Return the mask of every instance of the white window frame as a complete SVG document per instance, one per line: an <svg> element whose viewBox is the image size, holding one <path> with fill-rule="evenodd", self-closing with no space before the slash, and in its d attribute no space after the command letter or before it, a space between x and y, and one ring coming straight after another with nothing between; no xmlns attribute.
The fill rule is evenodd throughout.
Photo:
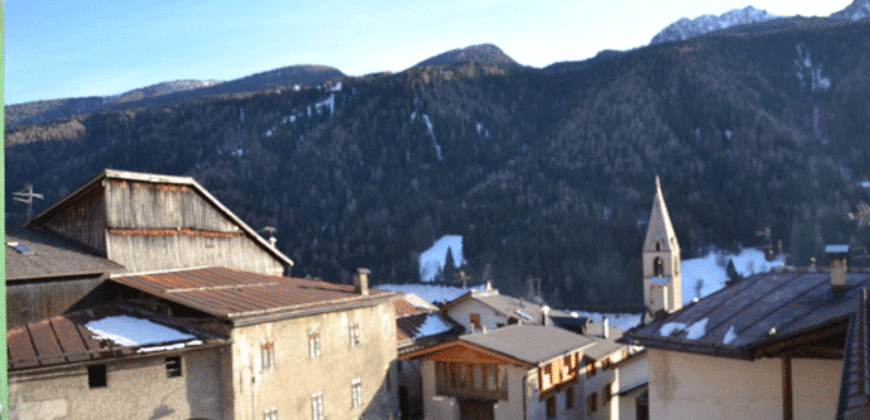
<svg viewBox="0 0 870 420"><path fill-rule="evenodd" d="M325 418L324 414L323 399L323 392L319 392L311 395L311 400L312 420L324 420Z"/></svg>
<svg viewBox="0 0 870 420"><path fill-rule="evenodd" d="M362 387L361 380L362 379L358 378L351 381L351 408L353 409L362 408Z"/></svg>
<svg viewBox="0 0 870 420"><path fill-rule="evenodd" d="M309 359L315 359L321 357L321 339L320 332L316 330L310 330L308 333Z"/></svg>
<svg viewBox="0 0 870 420"><path fill-rule="evenodd" d="M273 407L264 411L264 420L278 420L277 407Z"/></svg>
<svg viewBox="0 0 870 420"><path fill-rule="evenodd" d="M269 341L261 344L261 370L265 371L274 369L275 365L274 350L274 342Z"/></svg>
<svg viewBox="0 0 870 420"><path fill-rule="evenodd" d="M349 326L349 331L350 347L353 348L360 346L361 342L360 327L360 323L354 323Z"/></svg>

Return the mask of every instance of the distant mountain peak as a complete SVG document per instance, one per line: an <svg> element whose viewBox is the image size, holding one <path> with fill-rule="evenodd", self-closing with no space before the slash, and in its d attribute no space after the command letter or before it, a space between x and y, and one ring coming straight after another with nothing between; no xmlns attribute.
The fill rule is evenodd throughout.
<svg viewBox="0 0 870 420"><path fill-rule="evenodd" d="M779 17L769 13L765 10L748 6L742 9L735 9L718 16L710 14L700 16L693 19L683 18L669 25L653 37L650 43L651 45L668 42L681 41L733 26L761 22ZM859 1L869 1L867 0L855 0Z"/></svg>
<svg viewBox="0 0 870 420"><path fill-rule="evenodd" d="M854 0L852 4L851 4L841 11L833 13L829 16L832 18L845 19L856 21L870 19L870 0Z"/></svg>
<svg viewBox="0 0 870 420"><path fill-rule="evenodd" d="M415 65L414 67L447 66L460 62L471 61L476 61L491 65L511 67L516 67L520 65L498 47L492 44L486 43L484 44L473 45L465 48L451 50L429 58Z"/></svg>

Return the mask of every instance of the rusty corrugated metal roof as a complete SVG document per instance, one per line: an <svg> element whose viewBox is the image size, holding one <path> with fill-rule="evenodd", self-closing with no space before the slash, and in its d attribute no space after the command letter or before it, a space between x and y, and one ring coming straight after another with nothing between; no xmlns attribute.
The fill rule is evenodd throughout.
<svg viewBox="0 0 870 420"><path fill-rule="evenodd" d="M224 268L203 268L113 277L112 281L173 302L219 317L234 320L317 309L326 309L340 305L362 303L395 297L398 292L370 289L367 296L355 293L352 285L341 285L320 281L267 275Z"/></svg>
<svg viewBox="0 0 870 420"><path fill-rule="evenodd" d="M56 316L9 330L6 332L8 366L10 371L54 366L82 362L94 361L105 358L131 356L145 352L152 353L163 351L162 347L158 345L168 343L148 343L141 345L128 345L114 341L110 338L102 338L85 326L89 322L123 315L144 319L185 332L195 338L191 339L173 341L174 346L164 350L175 350L186 347L227 344L227 339L186 326L182 326L162 316L137 308L132 308L116 305L104 305L94 308Z"/></svg>

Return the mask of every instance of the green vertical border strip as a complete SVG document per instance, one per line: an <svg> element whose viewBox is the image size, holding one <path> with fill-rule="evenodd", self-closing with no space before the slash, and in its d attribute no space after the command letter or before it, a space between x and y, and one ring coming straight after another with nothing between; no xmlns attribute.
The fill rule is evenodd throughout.
<svg viewBox="0 0 870 420"><path fill-rule="evenodd" d="M5 111L0 116L0 133L2 133L4 140L4 148L0 150L0 168L2 168L2 175L0 175L0 191L4 200L0 200L0 213L4 216L0 226L2 227L3 243L5 243L5 234L6 230L5 223ZM0 15L2 15L2 21L0 21L0 51L4 54L0 58L0 79L3 85L3 92L0 96L0 104L5 109L5 0L0 0ZM2 381L0 381L0 404L2 404L2 408L0 408L0 420L8 419L8 357L6 362L2 363ZM2 320L2 325L6 326L6 284L5 257L0 264L0 269L4 280L0 286L1 293L0 300L0 320ZM6 335L4 334L1 342L3 354L7 354L7 348Z"/></svg>

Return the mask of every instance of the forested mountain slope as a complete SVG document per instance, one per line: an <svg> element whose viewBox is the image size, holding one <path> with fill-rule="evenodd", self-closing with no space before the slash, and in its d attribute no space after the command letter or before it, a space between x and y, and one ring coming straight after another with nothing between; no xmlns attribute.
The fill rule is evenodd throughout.
<svg viewBox="0 0 870 420"><path fill-rule="evenodd" d="M820 257L824 243L845 242L866 245L867 235L839 215L869 194L860 182L870 180L870 22L825 27L712 35L624 52L605 60L548 71L467 61L444 67L415 67L401 73L344 78L315 87L198 99L140 109L97 113L44 124L18 127L6 133L6 189L11 193L30 181L50 204L106 167L192 176L254 228L277 226L278 247L296 261L293 274L347 282L354 267L371 267L374 282L403 282L417 279L417 255L443 234L463 234L467 271L477 280L491 279L504 293L524 295L532 278L541 278L544 295L551 304L640 304L640 248L650 210L656 174L660 173L668 207L686 258L711 245L729 248L761 244L755 233L770 224L775 240L781 238L790 263L807 264L811 256ZM7 226L21 224L26 208L7 195Z"/></svg>

